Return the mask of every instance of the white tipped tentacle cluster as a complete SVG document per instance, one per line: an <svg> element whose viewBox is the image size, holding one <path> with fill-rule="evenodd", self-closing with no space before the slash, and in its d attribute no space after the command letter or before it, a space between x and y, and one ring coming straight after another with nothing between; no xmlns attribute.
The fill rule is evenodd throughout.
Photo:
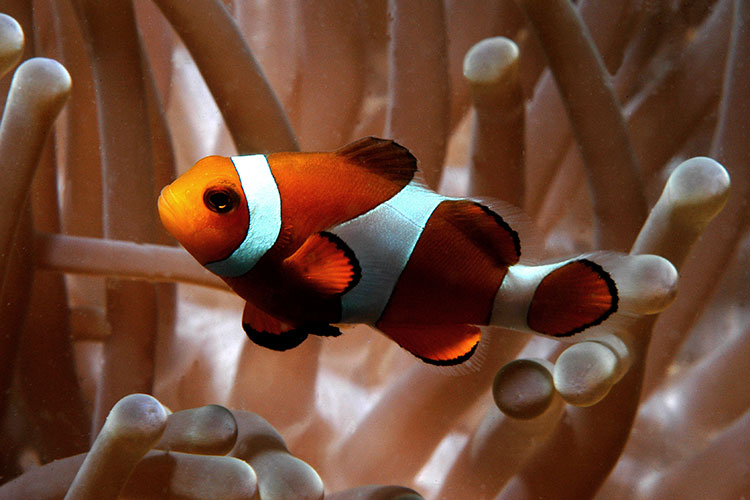
<svg viewBox="0 0 750 500"><path fill-rule="evenodd" d="M584 340L569 347L559 355L554 365L530 360L516 360L504 366L497 374L493 388L496 404L508 416L527 419L540 416L550 409L554 400L549 391L555 392L566 402L575 406L590 406L601 401L624 375L634 360L630 326L638 315L655 314L667 308L675 298L677 290L678 269L687 252L709 222L721 211L728 197L730 181L726 170L713 159L698 157L683 162L671 174L660 197L644 225L631 255L605 255L608 267L618 285L620 309L625 315L614 318ZM679 243L664 235L680 235ZM642 250L663 255L638 255ZM509 388L515 388L514 398L508 398ZM679 252L674 251L675 246L681 247Z"/></svg>

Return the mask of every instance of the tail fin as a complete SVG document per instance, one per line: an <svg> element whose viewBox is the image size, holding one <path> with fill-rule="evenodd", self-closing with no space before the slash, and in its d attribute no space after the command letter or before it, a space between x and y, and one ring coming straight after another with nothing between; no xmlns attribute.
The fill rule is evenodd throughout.
<svg viewBox="0 0 750 500"><path fill-rule="evenodd" d="M613 316L629 321L640 315L657 313L669 306L675 297L677 284L677 271L669 261L654 255L628 255L609 252L597 252L564 262L537 266L516 265L510 266L494 301L490 324L523 331L528 331L558 338L567 338L590 329L610 319L606 324L621 329L623 325L616 326Z"/></svg>
<svg viewBox="0 0 750 500"><path fill-rule="evenodd" d="M533 331L556 337L568 337L601 323L618 310L618 292L616 284L608 272L598 264L584 257L567 263L552 271L543 278L534 292L527 314L527 324Z"/></svg>

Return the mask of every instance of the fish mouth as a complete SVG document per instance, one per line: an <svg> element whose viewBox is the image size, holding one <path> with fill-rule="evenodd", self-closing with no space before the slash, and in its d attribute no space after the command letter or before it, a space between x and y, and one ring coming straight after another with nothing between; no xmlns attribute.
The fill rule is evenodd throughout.
<svg viewBox="0 0 750 500"><path fill-rule="evenodd" d="M197 228L191 219L191 213L185 200L168 185L163 188L158 199L158 210L161 221L166 230L195 258L201 263L203 263L202 255L200 251L200 247L195 245L195 233Z"/></svg>
<svg viewBox="0 0 750 500"><path fill-rule="evenodd" d="M174 206L176 199L169 185L163 188L158 199L158 203L157 205L160 218L167 231L175 237L177 237L177 233L175 231L179 226L177 221L178 219Z"/></svg>

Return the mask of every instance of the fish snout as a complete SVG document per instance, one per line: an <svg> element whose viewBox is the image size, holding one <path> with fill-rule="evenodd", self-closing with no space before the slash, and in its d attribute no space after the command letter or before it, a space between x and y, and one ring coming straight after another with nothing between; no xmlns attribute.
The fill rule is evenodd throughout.
<svg viewBox="0 0 750 500"><path fill-rule="evenodd" d="M163 225L171 235L179 240L179 222L177 213L175 207L174 195L171 190L169 184L162 189L157 203L158 213Z"/></svg>

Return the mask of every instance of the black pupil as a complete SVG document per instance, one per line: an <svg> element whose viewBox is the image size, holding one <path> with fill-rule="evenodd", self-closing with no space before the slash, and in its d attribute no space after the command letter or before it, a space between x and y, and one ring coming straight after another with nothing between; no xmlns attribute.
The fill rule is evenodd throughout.
<svg viewBox="0 0 750 500"><path fill-rule="evenodd" d="M225 213L230 211L233 207L233 201L231 196L227 192L223 191L215 191L210 193L207 198L208 203L208 207L212 210L218 213Z"/></svg>

